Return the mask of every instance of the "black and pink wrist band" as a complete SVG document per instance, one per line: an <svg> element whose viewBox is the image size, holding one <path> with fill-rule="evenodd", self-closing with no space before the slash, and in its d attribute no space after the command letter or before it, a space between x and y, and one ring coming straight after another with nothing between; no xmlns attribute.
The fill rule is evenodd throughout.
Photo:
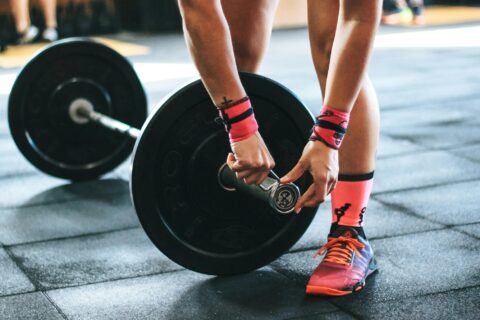
<svg viewBox="0 0 480 320"><path fill-rule="evenodd" d="M350 116L349 112L342 112L325 105L322 109L319 116L316 119L315 124L312 129L312 133L309 140L314 141L320 141L329 147L338 150L340 147L343 139L346 132Z"/></svg>
<svg viewBox="0 0 480 320"><path fill-rule="evenodd" d="M228 105L227 107L219 108L219 113L226 130L229 135L230 143L238 142L248 138L257 132L258 126L249 97L247 96Z"/></svg>

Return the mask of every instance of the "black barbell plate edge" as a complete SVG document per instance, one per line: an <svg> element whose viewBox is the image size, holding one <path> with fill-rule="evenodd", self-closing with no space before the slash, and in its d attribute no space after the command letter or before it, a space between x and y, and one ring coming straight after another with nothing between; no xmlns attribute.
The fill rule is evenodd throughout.
<svg viewBox="0 0 480 320"><path fill-rule="evenodd" d="M173 101L182 98L183 93L189 90L204 91L200 80L194 80L178 91L165 98L151 114L143 126L141 134L135 145L131 168L131 176L130 183L132 200L142 226L151 240L164 254L175 262L191 270L202 273L217 275L228 275L248 272L261 267L275 260L297 242L311 223L318 208L305 208L300 215L295 216L292 223L290 234L282 239L275 238L262 246L267 248L271 241L275 241L277 249L271 252L262 252L261 248L257 248L248 254L240 254L236 257L231 255L224 257L220 254L214 254L199 250L182 242L169 228L160 216L145 213L145 202L136 195L144 195L149 191L142 189L149 184L144 181L148 178L148 174L140 169L139 151L146 152L143 148L148 148L145 140L150 139L147 132L149 127L156 118L163 118L162 112L167 111L164 107ZM276 87L284 93L286 99L291 101L282 101L286 104L293 104L301 107L303 112L295 115L303 118L298 121L305 124L302 129L302 133L305 138L305 144L308 139L309 131L314 122L314 117L293 93L282 85L265 77L257 75L242 73L241 76L247 92L252 81L262 81Z"/></svg>

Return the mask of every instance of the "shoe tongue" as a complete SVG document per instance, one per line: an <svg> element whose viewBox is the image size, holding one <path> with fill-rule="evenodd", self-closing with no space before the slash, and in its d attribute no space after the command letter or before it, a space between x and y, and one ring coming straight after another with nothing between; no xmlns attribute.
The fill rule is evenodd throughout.
<svg viewBox="0 0 480 320"><path fill-rule="evenodd" d="M338 226L330 235L330 237L339 237L341 236L347 238L352 238L357 239L359 235L357 231L354 228L342 226Z"/></svg>

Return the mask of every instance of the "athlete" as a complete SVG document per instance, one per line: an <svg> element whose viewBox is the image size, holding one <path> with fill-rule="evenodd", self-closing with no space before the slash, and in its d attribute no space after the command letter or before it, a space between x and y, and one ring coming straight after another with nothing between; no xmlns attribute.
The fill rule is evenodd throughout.
<svg viewBox="0 0 480 320"><path fill-rule="evenodd" d="M381 14L381 0L308 0L308 23L312 55L321 90L324 98L324 103L302 155L296 166L281 179L282 183L294 182L307 171L313 176L313 183L298 201L295 210L298 214L303 207L313 207L324 201L328 194L332 194L332 224L328 241L318 252L325 256L313 273L307 285L306 292L310 294L331 295L345 295L362 289L368 276L376 270L372 247L369 243L362 228L365 212L372 188L375 157L379 134L379 110L375 91L367 74L367 66ZM232 151L227 158L227 163L239 178L250 184L259 184L265 179L275 163L259 132L252 105L239 79L238 71L256 72L268 47L274 14L279 0L179 0L187 44L197 68L213 102L217 107L227 127Z"/></svg>

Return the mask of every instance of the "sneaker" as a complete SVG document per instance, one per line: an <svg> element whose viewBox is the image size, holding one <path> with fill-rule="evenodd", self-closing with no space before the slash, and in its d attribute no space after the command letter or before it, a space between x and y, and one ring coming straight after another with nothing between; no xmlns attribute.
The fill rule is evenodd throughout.
<svg viewBox="0 0 480 320"><path fill-rule="evenodd" d="M329 237L327 243L321 247L315 256L325 254L323 260L314 271L307 285L306 290L308 294L335 296L341 296L350 294L360 290L364 287L366 278L377 270L377 266L374 257L373 249L367 240L360 235L354 228L343 226L339 226Z"/></svg>
<svg viewBox="0 0 480 320"><path fill-rule="evenodd" d="M30 25L24 32L20 33L17 40L19 44L26 44L31 43L35 41L39 34L39 30L36 26L32 25Z"/></svg>
<svg viewBox="0 0 480 320"><path fill-rule="evenodd" d="M58 40L58 30L57 32L56 28L47 28L43 31L42 35L42 39L49 42L53 42Z"/></svg>
<svg viewBox="0 0 480 320"><path fill-rule="evenodd" d="M421 15L414 15L412 20L412 24L418 26L422 26L426 24L426 20L424 15L423 14Z"/></svg>
<svg viewBox="0 0 480 320"><path fill-rule="evenodd" d="M381 19L381 23L385 25L390 25L407 24L411 22L412 18L412 13L409 8L404 8L402 9L397 10L399 11L384 14Z"/></svg>

